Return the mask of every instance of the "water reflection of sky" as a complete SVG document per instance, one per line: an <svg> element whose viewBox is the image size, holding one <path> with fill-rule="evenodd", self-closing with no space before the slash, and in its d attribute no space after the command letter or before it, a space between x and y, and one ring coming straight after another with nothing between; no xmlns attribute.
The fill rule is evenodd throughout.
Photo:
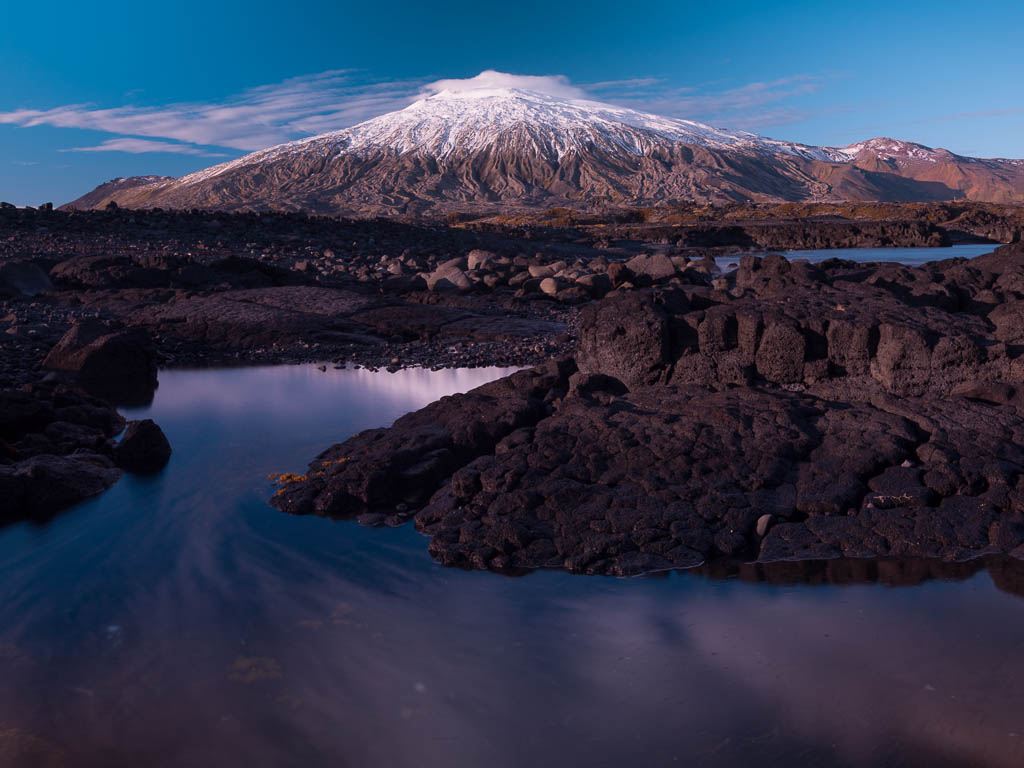
<svg viewBox="0 0 1024 768"><path fill-rule="evenodd" d="M476 385L498 371L376 373L292 368L164 373L150 414L163 425L176 451L166 472L152 479L127 478L106 494L63 515L45 527L11 526L0 532L0 763L72 765L429 766L620 765L1019 765L1024 759L1024 600L997 589L984 571L961 582L929 581L917 587L768 585L683 575L623 581L544 572L517 579L441 568L428 559L424 540L410 528L380 529L281 514L266 506L268 472L300 470L312 455L354 431L381 424L442 394Z"/></svg>
<svg viewBox="0 0 1024 768"><path fill-rule="evenodd" d="M819 249L784 251L774 251L791 260L805 259L813 263L835 258L860 262L894 262L909 266L920 266L928 262L956 258L972 258L990 253L997 248L999 244L980 244L972 243L940 248L861 248L839 249ZM728 271L737 267L740 259L739 254L717 258L716 262L721 269Z"/></svg>

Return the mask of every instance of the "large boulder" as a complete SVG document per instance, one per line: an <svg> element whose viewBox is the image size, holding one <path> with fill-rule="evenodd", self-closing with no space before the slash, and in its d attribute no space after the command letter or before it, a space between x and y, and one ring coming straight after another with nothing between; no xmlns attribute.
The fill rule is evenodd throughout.
<svg viewBox="0 0 1024 768"><path fill-rule="evenodd" d="M611 280L606 273L584 274L575 281L577 285L583 287L592 298L600 299L611 290L612 286Z"/></svg>
<svg viewBox="0 0 1024 768"><path fill-rule="evenodd" d="M665 308L665 297L651 292L629 292L586 307L579 315L579 341L576 357L578 368L585 373L601 373L616 378L630 388L655 383L662 379L666 367L673 359L673 344L670 313Z"/></svg>
<svg viewBox="0 0 1024 768"><path fill-rule="evenodd" d="M1009 343L1019 343L1024 340L1024 300L1005 302L997 306L989 313L988 318L995 329L994 335L997 340Z"/></svg>
<svg viewBox="0 0 1024 768"><path fill-rule="evenodd" d="M765 329L756 353L756 362L757 372L767 381L780 384L788 384L799 383L802 379L806 347L806 343L803 335L795 323L782 321L769 324Z"/></svg>
<svg viewBox="0 0 1024 768"><path fill-rule="evenodd" d="M472 290L473 284L463 271L466 266L466 259L456 258L442 263L426 277L427 288L433 292L465 293Z"/></svg>
<svg viewBox="0 0 1024 768"><path fill-rule="evenodd" d="M79 385L89 394L122 404L137 405L150 402L157 385L157 369L154 349L147 333L141 329L113 330L95 320L75 324L49 352L42 364L45 369L71 373Z"/></svg>
<svg viewBox="0 0 1024 768"><path fill-rule="evenodd" d="M931 367L931 349L925 334L916 328L900 325L885 323L880 326L877 353L870 366L872 376L890 393L898 395L922 395L925 391L930 377Z"/></svg>
<svg viewBox="0 0 1024 768"><path fill-rule="evenodd" d="M120 441L114 448L114 458L118 465L132 473L151 473L159 471L167 464L172 452L169 442L160 427L150 419L135 421L129 421L124 434Z"/></svg>
<svg viewBox="0 0 1024 768"><path fill-rule="evenodd" d="M480 249L473 249L467 256L467 268L470 270L482 269L487 267L488 263L497 258L497 254L493 252Z"/></svg>
<svg viewBox="0 0 1024 768"><path fill-rule="evenodd" d="M659 253L654 254L640 254L627 261L625 266L636 276L642 276L653 282L657 282L672 277L676 274L676 267L667 255Z"/></svg>

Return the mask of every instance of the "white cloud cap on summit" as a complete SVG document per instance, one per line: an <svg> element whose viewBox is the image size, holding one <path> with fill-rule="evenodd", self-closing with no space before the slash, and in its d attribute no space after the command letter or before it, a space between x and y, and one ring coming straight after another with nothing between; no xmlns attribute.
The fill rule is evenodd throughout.
<svg viewBox="0 0 1024 768"><path fill-rule="evenodd" d="M587 95L582 89L572 85L565 75L517 75L490 70L486 70L473 77L462 79L442 79L426 85L423 90L428 94L434 94L442 92L457 93L471 93L475 91L485 91L515 89L534 92L558 98L579 99L586 99Z"/></svg>

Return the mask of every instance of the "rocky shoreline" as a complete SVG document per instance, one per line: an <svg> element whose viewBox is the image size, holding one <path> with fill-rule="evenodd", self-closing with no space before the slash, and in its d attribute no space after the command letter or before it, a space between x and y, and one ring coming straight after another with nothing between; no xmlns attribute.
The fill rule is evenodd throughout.
<svg viewBox="0 0 1024 768"><path fill-rule="evenodd" d="M294 215L109 210L86 213L0 209L0 347L0 483L7 492L0 519L40 518L108 487L125 471L158 470L171 448L154 424L125 425L112 403L145 403L153 394L156 367L304 362L377 368L506 365L530 369L407 415L385 430L370 430L324 452L301 478L290 477L272 501L280 509L396 526L414 518L436 559L448 565L506 571L543 567L628 575L726 560L767 562L865 557L922 557L953 561L995 554L1024 555L1024 510L1017 484L1024 462L1023 359L1024 252L1015 244L974 260L952 259L916 268L833 260L818 265L742 255L747 247L726 221L697 229L719 233L699 243L679 228L674 243L622 240L630 225L548 233L514 227L491 231L383 221L342 221ZM857 228L866 237L899 230L915 245L949 241L949 233L915 210L918 224L898 226L812 220L771 223L772 237L795 244L835 243ZM726 276L714 264L722 253L736 253L742 267ZM47 498L57 476L69 491Z"/></svg>
<svg viewBox="0 0 1024 768"><path fill-rule="evenodd" d="M877 557L922 557L956 562L998 553L1024 558L1024 497L1019 484L1024 465L1024 248L1006 245L987 257L933 263L918 269L837 261L813 266L776 257L747 258L725 284L629 291L582 310L576 354L440 402L400 419L389 429L365 432L324 452L303 478L284 484L272 502L284 511L356 518L367 524L398 524L411 517L430 540L430 553L443 564L500 571L557 567L577 572L625 575L695 566L718 557L762 562Z"/></svg>

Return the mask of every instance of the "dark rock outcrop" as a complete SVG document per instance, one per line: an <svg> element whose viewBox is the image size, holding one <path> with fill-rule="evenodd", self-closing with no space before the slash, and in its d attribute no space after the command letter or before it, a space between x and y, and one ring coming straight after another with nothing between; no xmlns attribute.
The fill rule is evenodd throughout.
<svg viewBox="0 0 1024 768"><path fill-rule="evenodd" d="M37 265L28 261L10 261L0 265L0 297L32 297L45 291L50 290L53 286L47 274Z"/></svg>
<svg viewBox="0 0 1024 768"><path fill-rule="evenodd" d="M113 458L119 466L133 473L153 473L163 469L169 460L172 452L171 446L161 428L150 419L128 421L124 435L113 449Z"/></svg>
<svg viewBox="0 0 1024 768"><path fill-rule="evenodd" d="M579 322L580 336L576 358L581 372L606 374L620 380L628 387L632 387L655 383L663 377L665 368L671 360L673 343L670 315L664 304L664 296L656 293L629 292L609 300L586 307L581 313ZM670 294L679 305L686 299L680 294Z"/></svg>
<svg viewBox="0 0 1024 768"><path fill-rule="evenodd" d="M299 483L287 482L272 501L282 511L340 517L371 516L366 520L381 521L390 518L409 518L409 511L425 503L439 482L480 455L492 452L497 444L510 435L521 434L549 414L551 399L566 392L569 375L576 369L572 362L553 362L542 368L521 372L476 389L473 397L448 397L396 421L392 428L365 431L320 455Z"/></svg>
<svg viewBox="0 0 1024 768"><path fill-rule="evenodd" d="M109 488L121 477L121 473L108 458L94 454L75 454L68 456L41 454L13 465L0 465L0 522L32 518L45 518L64 508L96 495Z"/></svg>
<svg viewBox="0 0 1024 768"><path fill-rule="evenodd" d="M49 272L53 280L59 287L82 289L141 289L174 288L194 289L221 286L233 288L253 288L295 284L307 282L301 273L249 258L230 256L202 261L195 258L169 254L134 256L126 254L79 256L57 263Z"/></svg>
<svg viewBox="0 0 1024 768"><path fill-rule="evenodd" d="M122 474L113 461L114 436L124 428L124 420L110 405L75 388L49 384L29 384L18 390L0 390L0 522L45 518L66 507L97 494L111 486Z"/></svg>
<svg viewBox="0 0 1024 768"><path fill-rule="evenodd" d="M156 356L149 335L140 329L114 330L101 323L93 321L75 324L48 354L41 365L47 369L72 374L77 384L92 395L128 405L146 404L151 400L157 385Z"/></svg>
<svg viewBox="0 0 1024 768"><path fill-rule="evenodd" d="M509 405L491 393L519 388L511 379L430 406L369 437L359 436L321 455L307 478L289 478L274 503L289 511L351 516L400 503L403 513L361 516L362 523L397 522L413 512L435 558L446 564L498 570L557 566L580 572L632 574L732 558L774 561L879 557L917 557L956 561L999 553L1024 558L1024 367L1017 335L1015 302L1024 301L1024 248L1009 246L973 261L937 262L918 269L833 261L814 267L776 257L745 262L724 288L680 287L620 293L581 312L577 373L534 370L515 380L531 383L530 401L548 404L498 431L488 425ZM446 420L482 440L457 442Z"/></svg>

